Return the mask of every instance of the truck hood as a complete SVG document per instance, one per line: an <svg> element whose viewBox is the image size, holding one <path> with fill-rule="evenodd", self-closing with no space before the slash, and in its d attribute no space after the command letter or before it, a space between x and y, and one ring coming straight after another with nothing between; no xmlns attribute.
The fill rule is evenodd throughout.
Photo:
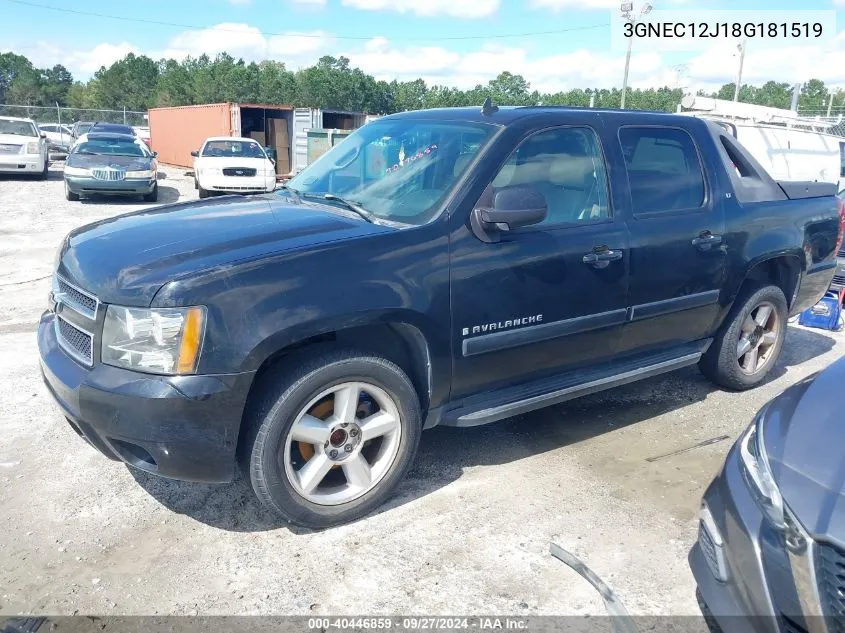
<svg viewBox="0 0 845 633"><path fill-rule="evenodd" d="M791 509L796 517L814 538L828 540L845 547L845 435L842 413L843 402L840 397L845 378L845 358L821 372L798 383L773 400L766 408L763 435L771 469L785 502Z"/></svg>
<svg viewBox="0 0 845 633"><path fill-rule="evenodd" d="M6 144L23 145L29 142L35 142L41 140L37 137L16 135L12 134L0 134L0 144Z"/></svg>
<svg viewBox="0 0 845 633"><path fill-rule="evenodd" d="M285 195L270 195L254 197L227 196L196 202L179 203L122 215L79 228L68 235L59 254L58 272L74 284L94 294L103 302L134 306L149 306L157 292L165 283L236 262L333 241L395 230L387 227L369 223L338 208L299 200Z"/></svg>

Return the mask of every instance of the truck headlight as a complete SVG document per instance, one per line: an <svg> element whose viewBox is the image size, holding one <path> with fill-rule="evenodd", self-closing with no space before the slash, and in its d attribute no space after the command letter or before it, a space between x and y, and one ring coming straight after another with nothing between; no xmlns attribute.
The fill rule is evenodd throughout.
<svg viewBox="0 0 845 633"><path fill-rule="evenodd" d="M91 170L87 168L73 167L69 166L65 166L64 170L64 174L68 176L91 177Z"/></svg>
<svg viewBox="0 0 845 633"><path fill-rule="evenodd" d="M26 154L40 154L40 146L39 142L28 142L25 147Z"/></svg>
<svg viewBox="0 0 845 633"><path fill-rule="evenodd" d="M127 171L124 176L128 179L152 179L155 175L156 171L152 169L148 170Z"/></svg>
<svg viewBox="0 0 845 633"><path fill-rule="evenodd" d="M740 455L740 460L750 489L765 515L776 529L783 529L785 524L783 499L771 471L763 439L762 427L764 422L766 407L757 414L754 421L741 438L739 443Z"/></svg>
<svg viewBox="0 0 845 633"><path fill-rule="evenodd" d="M214 176L221 175L222 171L218 168L208 167L201 170L202 175L209 176Z"/></svg>
<svg viewBox="0 0 845 633"><path fill-rule="evenodd" d="M101 356L104 363L135 370L170 375L195 373L204 335L206 311L204 307L172 308L133 308L109 305L104 322Z"/></svg>

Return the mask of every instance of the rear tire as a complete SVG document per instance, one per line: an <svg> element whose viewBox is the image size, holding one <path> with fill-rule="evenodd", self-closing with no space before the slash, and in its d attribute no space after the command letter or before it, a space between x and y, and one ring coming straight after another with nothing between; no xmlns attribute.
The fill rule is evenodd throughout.
<svg viewBox="0 0 845 633"><path fill-rule="evenodd" d="M146 202L156 202L158 199L158 187L156 183L153 189L150 193L143 196L143 200Z"/></svg>
<svg viewBox="0 0 845 633"><path fill-rule="evenodd" d="M69 188L66 181L64 186L65 192L65 196L66 200L71 201L79 201L80 199L79 194L73 193Z"/></svg>
<svg viewBox="0 0 845 633"><path fill-rule="evenodd" d="M309 528L324 528L356 520L383 504L392 494L410 468L418 446L422 427L419 401L411 381L398 366L384 359L348 350L331 350L293 357L260 385L248 411L246 436L241 447L241 462L249 477L255 494L263 503L289 522Z"/></svg>
<svg viewBox="0 0 845 633"><path fill-rule="evenodd" d="M741 391L754 387L762 382L777 362L786 333L788 311L786 299L781 289L774 285L754 284L746 287L735 301L730 313L716 335L712 344L699 363L702 373L713 382L725 388Z"/></svg>

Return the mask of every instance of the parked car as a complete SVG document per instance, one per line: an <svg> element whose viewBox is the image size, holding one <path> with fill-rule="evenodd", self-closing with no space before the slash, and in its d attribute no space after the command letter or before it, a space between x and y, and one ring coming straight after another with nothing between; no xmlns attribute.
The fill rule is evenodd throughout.
<svg viewBox="0 0 845 633"><path fill-rule="evenodd" d="M142 142L131 135L89 132L82 141L75 145L66 159L64 171L65 196L68 201L78 201L80 196L92 194L130 196L141 195L146 202L154 202L158 199L157 168L155 154L150 152Z"/></svg>
<svg viewBox="0 0 845 633"><path fill-rule="evenodd" d="M33 175L43 179L47 177L49 166L47 142L45 135L39 131L37 125L32 119L24 118L0 116L0 173L8 173Z"/></svg>
<svg viewBox="0 0 845 633"><path fill-rule="evenodd" d="M151 141L150 128L146 126L133 126L132 129L135 135L140 139L151 149Z"/></svg>
<svg viewBox="0 0 845 633"><path fill-rule="evenodd" d="M94 133L119 134L136 137L134 129L130 126L122 124L118 124L99 122L95 122L89 127L85 133L79 135L76 140L76 143L85 142L89 134Z"/></svg>
<svg viewBox="0 0 845 633"><path fill-rule="evenodd" d="M829 287L842 237L845 214L830 184L777 182L720 126L694 117L627 111L538 107L501 109L486 107L417 111L387 116L358 129L274 194L202 200L115 217L72 231L58 251L52 308L40 320L38 341L45 382L74 429L106 455L156 475L203 482L229 482L239 459L260 500L291 522L319 528L359 518L386 501L411 466L423 428L485 424L696 363L708 378L729 389L748 389L763 381L781 354L788 318L815 304Z"/></svg>
<svg viewBox="0 0 845 633"><path fill-rule="evenodd" d="M256 141L248 138L228 137L213 137L206 140L200 150L191 153L194 158L194 171L195 187L199 190L199 198L206 198L211 193L260 193L274 191L276 184L275 166L263 147Z"/></svg>
<svg viewBox="0 0 845 633"><path fill-rule="evenodd" d="M698 539L690 554L690 564L705 606L726 633L734 631L839 631L845 615L845 541L842 425L840 393L845 376L845 360L841 359L821 372L805 378L765 405L729 452L724 467L706 491L702 504Z"/></svg>
<svg viewBox="0 0 845 633"><path fill-rule="evenodd" d="M53 124L38 124L39 130L46 135L48 143L48 149L59 152L68 152L73 143L72 132L71 127L67 125Z"/></svg>
<svg viewBox="0 0 845 633"><path fill-rule="evenodd" d="M94 123L90 121L78 121L73 124L71 131L74 142L78 140L81 136L87 132Z"/></svg>

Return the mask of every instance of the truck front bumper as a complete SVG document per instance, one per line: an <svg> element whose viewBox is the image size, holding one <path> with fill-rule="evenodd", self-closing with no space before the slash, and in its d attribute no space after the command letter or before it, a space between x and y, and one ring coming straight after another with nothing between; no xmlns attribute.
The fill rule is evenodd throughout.
<svg viewBox="0 0 845 633"><path fill-rule="evenodd" d="M65 181L69 190L74 194L87 195L97 194L108 195L145 195L151 193L156 185L156 179L127 179L115 181L101 180L89 177L77 177L65 176Z"/></svg>
<svg viewBox="0 0 845 633"><path fill-rule="evenodd" d="M38 343L42 372L45 384L74 430L105 456L157 475L182 480L216 483L230 481L234 473L236 447L245 403L254 373L183 376L159 376L132 371L100 363L91 368L84 367L65 353L59 345L55 330L55 314L48 312L42 316L38 331Z"/></svg>
<svg viewBox="0 0 845 633"><path fill-rule="evenodd" d="M264 193L273 191L276 185L275 176L256 176L252 177L224 176L202 176L199 180L199 186L208 191L231 193Z"/></svg>
<svg viewBox="0 0 845 633"><path fill-rule="evenodd" d="M31 155L27 154L0 154L0 173L23 173L36 174L41 172L44 166L41 155L35 154Z"/></svg>

